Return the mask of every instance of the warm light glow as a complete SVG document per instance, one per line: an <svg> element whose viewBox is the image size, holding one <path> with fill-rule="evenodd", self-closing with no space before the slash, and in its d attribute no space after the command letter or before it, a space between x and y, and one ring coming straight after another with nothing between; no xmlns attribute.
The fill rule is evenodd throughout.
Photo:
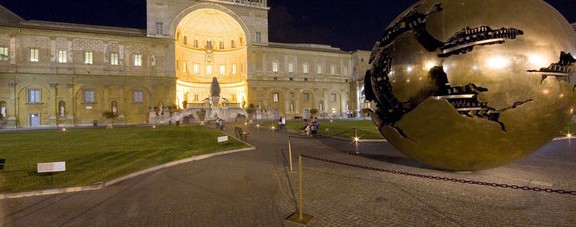
<svg viewBox="0 0 576 227"><path fill-rule="evenodd" d="M419 81L420 81L424 78L421 77L419 77Z"/></svg>
<svg viewBox="0 0 576 227"><path fill-rule="evenodd" d="M533 55L529 55L528 58L529 62L535 66L542 67L546 66L550 63L548 62L547 64L546 58L545 60L542 56L535 54L531 54Z"/></svg>
<svg viewBox="0 0 576 227"><path fill-rule="evenodd" d="M66 132L66 128L62 128L62 131L65 132Z"/></svg>
<svg viewBox="0 0 576 227"><path fill-rule="evenodd" d="M256 124L256 128L257 126L259 129L260 125L261 124Z"/></svg>
<svg viewBox="0 0 576 227"><path fill-rule="evenodd" d="M571 139L573 135L570 133L569 133L565 136L570 139Z"/></svg>
<svg viewBox="0 0 576 227"><path fill-rule="evenodd" d="M479 69L477 66L473 66L472 68L475 72L476 71Z"/></svg>
<svg viewBox="0 0 576 227"><path fill-rule="evenodd" d="M571 115L572 114L574 113L574 109L573 107L570 111Z"/></svg>
<svg viewBox="0 0 576 227"><path fill-rule="evenodd" d="M151 127L155 129L157 127L154 125Z"/></svg>
<svg viewBox="0 0 576 227"><path fill-rule="evenodd" d="M561 93L559 97L561 98L565 97L564 96L563 92L562 95Z"/></svg>
<svg viewBox="0 0 576 227"><path fill-rule="evenodd" d="M410 83L410 79L408 79L407 78L406 83Z"/></svg>
<svg viewBox="0 0 576 227"><path fill-rule="evenodd" d="M501 69L506 67L510 65L510 60L504 57L500 56L496 56L488 59L487 62L486 61L488 67L494 69Z"/></svg>
<svg viewBox="0 0 576 227"><path fill-rule="evenodd" d="M545 89L541 92L545 95L547 95L551 92L547 89Z"/></svg>
<svg viewBox="0 0 576 227"><path fill-rule="evenodd" d="M436 66L437 66L436 62L432 61L429 61L425 63L424 70L429 70Z"/></svg>
<svg viewBox="0 0 576 227"><path fill-rule="evenodd" d="M413 71L413 67L412 66L408 66L406 70L407 73L411 73Z"/></svg>
<svg viewBox="0 0 576 227"><path fill-rule="evenodd" d="M354 137L354 141L357 142L359 141L359 137Z"/></svg>
<svg viewBox="0 0 576 227"><path fill-rule="evenodd" d="M249 123L245 122L244 125L247 125Z"/></svg>

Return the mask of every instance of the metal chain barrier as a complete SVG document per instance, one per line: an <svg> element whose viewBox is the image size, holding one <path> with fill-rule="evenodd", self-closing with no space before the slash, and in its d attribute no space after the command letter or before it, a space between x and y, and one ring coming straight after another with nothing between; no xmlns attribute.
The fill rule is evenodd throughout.
<svg viewBox="0 0 576 227"><path fill-rule="evenodd" d="M300 155L303 157L319 161L340 165L363 169L367 170L387 173L399 175L403 175L413 177L443 181L466 184L486 186L498 188L504 188L509 189L530 191L572 195L576 195L576 191L571 191L559 189L543 188L506 184L494 183L478 181L436 176L426 175L394 170L383 169L372 167L364 166L356 164L347 163L331 160L316 157L305 155Z"/></svg>

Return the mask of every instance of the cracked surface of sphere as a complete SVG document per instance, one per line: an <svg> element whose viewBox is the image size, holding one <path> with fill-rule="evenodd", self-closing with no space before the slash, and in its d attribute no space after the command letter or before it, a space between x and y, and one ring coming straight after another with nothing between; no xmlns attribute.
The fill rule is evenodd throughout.
<svg viewBox="0 0 576 227"><path fill-rule="evenodd" d="M576 34L564 17L550 5L540 0L422 0L408 9L389 25L382 37L375 45L371 57L372 68L365 75L365 97L377 104L371 117L388 141L407 156L439 169L457 171L472 171L492 168L504 165L528 155L550 142L570 121L574 113L576 96L575 89L569 82L572 71L576 71Z"/></svg>

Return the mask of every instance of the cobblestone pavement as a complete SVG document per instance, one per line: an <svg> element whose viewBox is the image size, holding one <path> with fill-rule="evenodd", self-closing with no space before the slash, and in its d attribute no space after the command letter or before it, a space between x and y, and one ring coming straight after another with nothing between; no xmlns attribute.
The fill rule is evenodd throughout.
<svg viewBox="0 0 576 227"><path fill-rule="evenodd" d="M256 150L214 157L161 170L131 179L101 190L4 200L0 200L0 226L288 226L298 226L285 220L296 208L298 182L297 173L288 171L287 132L271 133L270 129L250 127L249 142L257 146ZM576 196L487 187L383 173L304 158L303 165L304 212L314 216L309 226L428 226L432 225L451 226L528 226L574 226L576 219ZM356 151L354 144L347 141L328 139L313 140L305 139L293 139L294 157L300 154L378 168L445 177L555 189L576 190L576 140L562 140L552 142L531 156L504 167L473 173L456 173L433 170L407 158L385 143L361 143ZM360 155L349 154L359 150ZM295 171L298 166L294 159Z"/></svg>

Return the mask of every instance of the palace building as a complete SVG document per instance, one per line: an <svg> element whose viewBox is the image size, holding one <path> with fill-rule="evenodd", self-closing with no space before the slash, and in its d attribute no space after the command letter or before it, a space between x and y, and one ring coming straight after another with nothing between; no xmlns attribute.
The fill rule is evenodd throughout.
<svg viewBox="0 0 576 227"><path fill-rule="evenodd" d="M138 29L26 20L0 5L0 127L15 127L80 126L102 121L103 112L112 112L118 115L116 122L120 124L145 124L149 122L153 111L162 112L201 106L210 95L210 85L215 76L221 87L220 95L230 105L244 108L253 103L261 116L272 120L283 114L289 119L309 117L311 109L317 109L322 117L343 117L358 113L364 107L361 92L364 73L368 68L369 51L348 52L327 45L275 43L268 40L268 8L266 0L147 0L147 30Z"/></svg>

